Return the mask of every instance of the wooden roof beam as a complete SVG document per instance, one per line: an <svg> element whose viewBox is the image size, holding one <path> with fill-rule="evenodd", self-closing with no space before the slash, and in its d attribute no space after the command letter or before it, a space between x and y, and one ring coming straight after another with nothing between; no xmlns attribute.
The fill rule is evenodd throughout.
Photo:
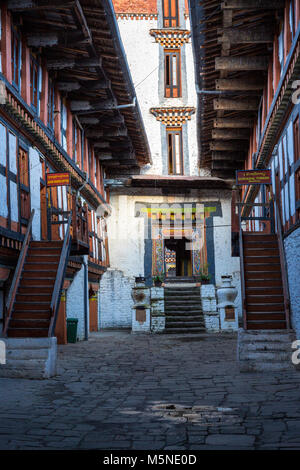
<svg viewBox="0 0 300 470"><path fill-rule="evenodd" d="M226 0L220 5L223 10L229 9L236 10L248 10L252 9L257 10L261 9L262 10L266 10L268 9L273 10L281 8L284 8L285 4L285 0Z"/></svg>
<svg viewBox="0 0 300 470"><path fill-rule="evenodd" d="M106 118L105 119L96 117L80 116L79 119L81 124L92 125L106 125L104 126L119 125L124 124L125 120L124 121L124 116L120 114L121 115L115 116L106 116Z"/></svg>
<svg viewBox="0 0 300 470"><path fill-rule="evenodd" d="M255 99L242 100L234 99L225 99L219 98L221 99L214 99L214 110L219 111L217 110L234 111L257 111L259 105L259 101Z"/></svg>
<svg viewBox="0 0 300 470"><path fill-rule="evenodd" d="M215 82L216 86L216 90L233 91L259 91L264 88L265 82L263 79L255 77L256 78L250 77L251 78L245 77L246 78L234 79L217 79Z"/></svg>
<svg viewBox="0 0 300 470"><path fill-rule="evenodd" d="M216 161L226 161L230 160L239 161L244 161L246 156L246 153L232 151L230 152L221 152L213 151L212 154L212 159Z"/></svg>
<svg viewBox="0 0 300 470"><path fill-rule="evenodd" d="M76 112L79 115L84 114L87 112L99 111L104 110L110 110L115 108L116 104L115 100L109 99L107 100L100 101L76 100L71 100L70 104L71 110L72 112Z"/></svg>
<svg viewBox="0 0 300 470"><path fill-rule="evenodd" d="M60 91L64 91L69 92L81 89L82 88L83 90L88 92L100 90L105 90L111 87L111 82L108 80L99 80L95 81L92 85L86 83L82 84L78 81L64 81L62 80L57 82L58 88ZM84 81L84 78L82 78L82 81Z"/></svg>
<svg viewBox="0 0 300 470"><path fill-rule="evenodd" d="M218 118L214 119L214 123L213 124L215 128L230 128L228 129L237 128L243 128L252 129L253 127L254 122L252 119L244 118L231 118L221 117L223 118Z"/></svg>
<svg viewBox="0 0 300 470"><path fill-rule="evenodd" d="M218 39L218 43L243 44L256 44L273 43L274 39L274 35L271 28L259 28L252 29L240 30L233 28L229 28L225 30L222 29L217 32L222 35Z"/></svg>
<svg viewBox="0 0 300 470"><path fill-rule="evenodd" d="M247 151L248 149L248 145L246 141L240 141L230 142L219 140L221 141L215 141L210 143L210 150L213 151L239 151L243 150Z"/></svg>
<svg viewBox="0 0 300 470"><path fill-rule="evenodd" d="M225 70L226 71L247 71L252 70L259 71L263 71L267 70L269 61L268 57L262 56L237 56L233 57L219 57L215 58L215 66L216 70L221 71Z"/></svg>
<svg viewBox="0 0 300 470"><path fill-rule="evenodd" d="M214 170L233 169L239 169L243 168L244 164L242 161L223 161L225 162L219 161L217 162L213 161L212 164L212 169Z"/></svg>
<svg viewBox="0 0 300 470"><path fill-rule="evenodd" d="M125 126L120 128L110 129L99 130L95 129L87 130L86 132L86 136L90 138L105 137L103 138L123 137L127 137L128 135L128 131L126 127Z"/></svg>
<svg viewBox="0 0 300 470"><path fill-rule="evenodd" d="M46 0L8 0L7 4L7 8L12 11L17 12L21 12L30 10L45 9L59 9L61 10L68 9L74 5L74 1L68 1L64 2L60 0L50 0L52 1Z"/></svg>
<svg viewBox="0 0 300 470"><path fill-rule="evenodd" d="M250 134L249 130L245 129L216 129L212 130L212 139L229 140L248 140L250 136Z"/></svg>
<svg viewBox="0 0 300 470"><path fill-rule="evenodd" d="M55 59L53 60L51 59L47 61L47 65L48 69L60 70L63 69L72 69L76 67L88 68L91 67L102 67L102 60L99 56L98 58L90 59L91 58L83 59Z"/></svg>

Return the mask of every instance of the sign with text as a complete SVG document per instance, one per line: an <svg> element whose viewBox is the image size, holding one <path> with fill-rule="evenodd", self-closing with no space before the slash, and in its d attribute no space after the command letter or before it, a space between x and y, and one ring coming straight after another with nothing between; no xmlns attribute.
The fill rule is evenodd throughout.
<svg viewBox="0 0 300 470"><path fill-rule="evenodd" d="M47 173L47 186L50 187L63 186L70 185L70 174L67 172L63 172L65 173Z"/></svg>
<svg viewBox="0 0 300 470"><path fill-rule="evenodd" d="M250 185L271 184L271 170L238 170L236 173L236 184L239 185Z"/></svg>

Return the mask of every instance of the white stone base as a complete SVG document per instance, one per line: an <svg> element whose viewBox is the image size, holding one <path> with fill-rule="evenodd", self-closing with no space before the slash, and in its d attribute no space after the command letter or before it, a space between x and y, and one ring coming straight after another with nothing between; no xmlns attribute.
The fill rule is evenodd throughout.
<svg viewBox="0 0 300 470"><path fill-rule="evenodd" d="M225 320L225 308L221 308L223 307L219 308L220 324L220 326L221 330L226 331L238 331L239 327L238 322L238 313L236 309L234 309L235 311L235 319L233 320L227 321L229 320Z"/></svg>
<svg viewBox="0 0 300 470"><path fill-rule="evenodd" d="M0 377L4 377L34 379L46 379L56 375L57 361L57 340L55 336L50 338L1 338L1 341L4 341L6 346L6 364L0 364Z"/></svg>
<svg viewBox="0 0 300 470"><path fill-rule="evenodd" d="M164 287L153 287L150 289L151 295L151 333L163 333L165 329L165 324L164 301Z"/></svg>
<svg viewBox="0 0 300 470"><path fill-rule="evenodd" d="M219 332L220 330L220 324L219 317L218 313L210 312L206 312L205 314L204 312L205 327L208 332Z"/></svg>
<svg viewBox="0 0 300 470"><path fill-rule="evenodd" d="M165 330L165 316L159 316L153 317L152 315L151 324L151 332L154 333L163 333Z"/></svg>
<svg viewBox="0 0 300 470"><path fill-rule="evenodd" d="M136 312L136 308L132 308L132 333L150 333L150 326L151 322L150 313L150 308L146 308L145 310L146 314L146 320L143 322L137 321L136 317L137 313Z"/></svg>

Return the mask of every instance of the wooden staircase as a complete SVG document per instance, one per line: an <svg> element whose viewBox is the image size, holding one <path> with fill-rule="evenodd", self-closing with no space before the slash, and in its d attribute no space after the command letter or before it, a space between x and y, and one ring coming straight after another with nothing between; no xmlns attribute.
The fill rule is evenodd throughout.
<svg viewBox="0 0 300 470"><path fill-rule="evenodd" d="M51 316L50 306L56 277L63 243L62 241L42 242L36 242L32 241L29 246L22 273L12 313L7 332L7 337L47 337L50 328Z"/></svg>
<svg viewBox="0 0 300 470"><path fill-rule="evenodd" d="M254 330L263 329L263 330L286 329L287 325L283 287L278 239L276 234L264 234L257 232L243 232L244 272L245 291L246 329Z"/></svg>
<svg viewBox="0 0 300 470"><path fill-rule="evenodd" d="M29 222L8 296L6 304L6 312L3 336L14 338L41 338L54 336L55 327L60 301L61 293L70 251L71 241L70 229L72 213L68 217L64 241L31 241L31 228L34 215L33 209Z"/></svg>

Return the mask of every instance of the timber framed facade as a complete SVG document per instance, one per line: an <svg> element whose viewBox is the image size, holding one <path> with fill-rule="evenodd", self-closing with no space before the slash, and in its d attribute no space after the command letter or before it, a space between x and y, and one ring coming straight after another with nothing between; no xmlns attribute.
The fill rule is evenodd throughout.
<svg viewBox="0 0 300 470"><path fill-rule="evenodd" d="M234 188L232 208L232 250L241 256L244 322L245 329L289 328L290 324L299 336L300 332L299 306L299 248L299 174L299 99L300 4L298 0L267 1L262 2L239 0L212 2L201 1L199 5L190 0L192 11L192 32L200 31L193 37L194 51L198 73L198 100L204 112L198 116L198 130L201 143L200 159L203 165L209 167L215 176L221 175L235 183L235 170L271 170L272 185L254 185L250 183L239 188ZM254 284L249 248L252 244L258 250L252 264L257 270L259 264L269 271L269 277L275 276L277 270L269 265L276 262L284 285L273 291L274 297L268 301L268 291L264 292L264 297L252 294ZM268 236L274 243L273 261L267 254L264 261L259 258L259 247L255 242L255 236L261 237L262 248ZM265 274L260 274L260 282L270 287ZM242 220L246 225L241 229Z"/></svg>
<svg viewBox="0 0 300 470"><path fill-rule="evenodd" d="M47 330L36 326L36 322L21 313L29 307L28 300L22 296L24 271L29 278L34 278L33 269L42 277L42 260L49 260L49 271L57 269L56 280L62 285L56 290L57 308L50 322L49 336L56 334L61 342L66 342L66 316L76 316L79 322L78 335L79 339L88 338L90 320L94 330L98 324L98 299L99 281L109 265L109 245L106 219L110 214L109 193L104 186L104 179L117 168L120 174L130 168L138 168L151 160L143 123L131 78L123 51L113 10L106 1L85 1L63 4L57 1L36 0L32 3L11 0L1 3L1 64L0 71L1 93L0 116L0 249L1 317L5 334L12 336L45 335ZM69 175L70 184L47 186L47 174L63 173ZM17 262L25 248L31 254L23 262L23 273L16 281ZM9 312L5 306L15 281L16 299ZM36 261L34 250L41 251L40 266ZM36 302L41 299L43 290L40 285L41 295L37 289ZM47 321L46 306L40 321ZM56 258L61 246L60 265ZM93 318L89 318L89 297L92 314ZM20 312L17 323L15 309ZM51 248L56 256L50 256ZM70 243L66 245L67 236Z"/></svg>

